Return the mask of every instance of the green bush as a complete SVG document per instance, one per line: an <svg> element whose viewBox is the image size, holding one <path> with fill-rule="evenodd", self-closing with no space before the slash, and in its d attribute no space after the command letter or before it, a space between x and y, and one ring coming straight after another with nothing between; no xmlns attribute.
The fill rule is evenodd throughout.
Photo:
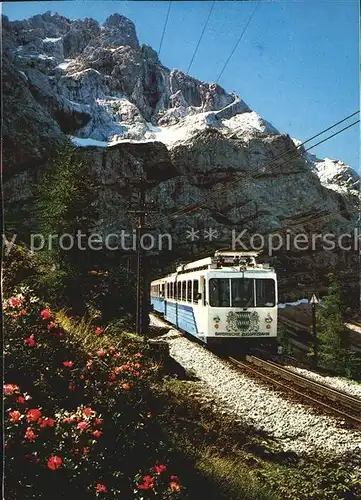
<svg viewBox="0 0 361 500"><path fill-rule="evenodd" d="M16 500L60 498L64 497L86 499L106 494L108 498L133 498L134 489L166 499L181 497L185 491L179 480L170 479L176 472L170 468L167 446L159 439L160 429L152 414L153 400L152 385L159 377L159 361L153 361L151 347L136 336L115 340L109 327L104 329L87 322L72 330L74 323L63 314L56 315L25 287L4 302L6 339L4 348L6 364L5 402L6 480L7 497ZM143 479L153 467L152 482L148 483ZM159 464L168 467L169 474L160 474Z"/></svg>

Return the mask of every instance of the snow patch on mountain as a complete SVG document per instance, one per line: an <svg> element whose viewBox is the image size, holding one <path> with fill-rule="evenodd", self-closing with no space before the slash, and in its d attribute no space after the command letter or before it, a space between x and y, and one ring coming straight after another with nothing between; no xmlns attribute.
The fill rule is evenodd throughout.
<svg viewBox="0 0 361 500"><path fill-rule="evenodd" d="M223 120L223 125L229 128L232 133L238 133L242 135L254 134L255 132L259 132L270 135L280 133L272 124L262 119L256 112L252 111L247 113L238 114L234 116L227 120Z"/></svg>
<svg viewBox="0 0 361 500"><path fill-rule="evenodd" d="M61 63L56 66L56 68L58 68L62 70L66 70L74 61L74 59L65 59L64 62Z"/></svg>
<svg viewBox="0 0 361 500"><path fill-rule="evenodd" d="M314 155L308 152L303 152L304 157L308 163L311 169L318 177L321 183L325 188L330 189L342 195L360 196L360 177L351 167L340 160L336 160L327 158L321 159ZM303 151L302 141L292 138L294 144Z"/></svg>
<svg viewBox="0 0 361 500"><path fill-rule="evenodd" d="M319 178L323 186L341 193L349 193L357 195L359 188L359 177L350 167L340 160L334 160L327 158L322 160L315 158L313 167Z"/></svg>
<svg viewBox="0 0 361 500"><path fill-rule="evenodd" d="M181 143L186 142L200 132L210 128L216 128L226 135L236 135L243 138L252 137L256 134L263 134L267 135L280 133L273 126L264 120L254 111L246 113L224 120L218 119L218 112L212 111L187 115L182 118L178 118L178 122L173 125L155 125L150 122L145 122L137 107L127 99L127 95L121 96L107 96L103 99L96 99L97 103L109 117L109 121L113 125L112 133L106 137L104 128L93 130L88 137L96 139L101 136L111 145L123 142L146 142L159 141L172 148ZM117 127L122 127L122 133L114 131Z"/></svg>
<svg viewBox="0 0 361 500"><path fill-rule="evenodd" d="M83 147L93 146L100 147L108 147L110 142L106 141L100 141L88 138L81 138L72 136L68 136L76 146Z"/></svg>
<svg viewBox="0 0 361 500"><path fill-rule="evenodd" d="M120 14L113 14L101 25L93 19L73 20L48 12L23 21L6 22L5 47L16 69L27 82L28 87L37 98L55 120L62 117L60 130L66 134L71 133L72 140L80 146L97 146L106 147L123 142L161 142L171 149L182 143L192 147L193 138L206 129L216 129L227 139L239 139L246 142L256 138L248 153L250 162L258 168L265 168L268 154L260 154L259 144L265 138L272 144L283 135L270 123L265 120L254 111L234 92L228 93L216 83L205 83L177 69L170 69L162 65L157 52L148 46L139 44L134 23ZM358 195L359 177L351 168L337 160L321 159L301 150L310 170L318 176L323 186L342 194ZM295 139L294 143L298 146L302 143Z"/></svg>
<svg viewBox="0 0 361 500"><path fill-rule="evenodd" d="M43 42L48 43L46 42L55 43L59 41L62 40L62 37L50 38L52 37L48 37L44 39L43 38Z"/></svg>

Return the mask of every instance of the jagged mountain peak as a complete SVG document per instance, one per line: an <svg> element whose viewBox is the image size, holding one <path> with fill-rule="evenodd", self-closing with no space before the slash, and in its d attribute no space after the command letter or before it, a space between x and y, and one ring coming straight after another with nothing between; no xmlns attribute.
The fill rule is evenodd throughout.
<svg viewBox="0 0 361 500"><path fill-rule="evenodd" d="M207 83L193 77L178 69L170 69L162 65L155 50L148 46L139 44L134 23L129 19L118 13L111 14L102 25L92 18L81 20L70 20L63 16L47 12L23 21L10 22L4 19L4 40L5 54L32 96L64 134L70 135L76 144L107 146L125 142L163 142L169 150L182 144L188 144L203 131L216 130L225 138L245 141L264 140L270 136L281 135L279 131L255 112L235 93L229 93L216 83ZM355 185L354 173L348 180L339 172L331 174L329 162L309 155L307 164L320 178L325 187L335 190L340 182L346 190ZM252 146L250 154L255 162L265 157Z"/></svg>
<svg viewBox="0 0 361 500"><path fill-rule="evenodd" d="M63 131L81 139L97 140L104 143L128 140L151 140L153 136L148 124L161 127L172 127L178 124L189 125L185 117L203 114L198 123L206 122L208 127L220 120L227 120L238 114L251 112L250 108L234 93L229 94L217 84L203 82L177 69L169 69L162 65L155 50L145 45L139 46L134 23L118 13L111 14L102 26L92 19L70 20L47 13L27 20L10 23L7 29L8 53L17 70L25 77L31 93L47 107L51 115L60 125ZM51 17L53 21L51 30L45 30L44 25ZM203 115L210 112L215 112L214 118ZM44 103L43 95L48 96ZM34 25L38 26L34 33Z"/></svg>

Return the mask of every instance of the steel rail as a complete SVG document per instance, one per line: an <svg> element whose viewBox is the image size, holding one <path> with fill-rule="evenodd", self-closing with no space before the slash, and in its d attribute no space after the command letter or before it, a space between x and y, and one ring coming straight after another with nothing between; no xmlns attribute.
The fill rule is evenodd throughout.
<svg viewBox="0 0 361 500"><path fill-rule="evenodd" d="M329 399L334 402L340 403L340 400L344 401L343 405L352 410L357 411L361 411L361 400L345 394L339 391L335 390L294 373L272 362L267 361L251 356L246 356L246 360L249 364L236 359L232 357L227 358L232 364L250 371L264 379L312 402L328 410L328 412L335 413L344 419L351 421L359 426L361 425L361 419L344 411L338 409L290 386L254 368L250 364L256 365L258 368L262 368L276 374L298 386L308 389L320 395Z"/></svg>

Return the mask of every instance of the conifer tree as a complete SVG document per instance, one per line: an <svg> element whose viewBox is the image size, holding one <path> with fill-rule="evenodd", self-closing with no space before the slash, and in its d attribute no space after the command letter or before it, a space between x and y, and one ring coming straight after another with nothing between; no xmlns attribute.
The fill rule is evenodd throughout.
<svg viewBox="0 0 361 500"><path fill-rule="evenodd" d="M319 355L320 364L325 368L340 374L345 374L348 360L349 349L348 344L348 332L343 320L344 306L341 296L340 280L337 276L330 274L329 279L328 295L324 297L319 306L317 312Z"/></svg>

